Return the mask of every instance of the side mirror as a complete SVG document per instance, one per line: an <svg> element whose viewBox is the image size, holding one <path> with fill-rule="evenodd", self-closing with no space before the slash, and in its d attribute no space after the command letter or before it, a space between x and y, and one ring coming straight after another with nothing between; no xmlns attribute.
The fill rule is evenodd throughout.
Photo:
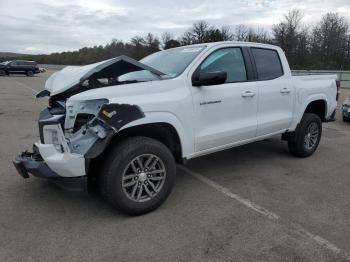
<svg viewBox="0 0 350 262"><path fill-rule="evenodd" d="M212 72L195 72L192 78L192 85L195 86L205 86L216 85L225 83L225 82L227 78L227 72L223 71L216 71Z"/></svg>

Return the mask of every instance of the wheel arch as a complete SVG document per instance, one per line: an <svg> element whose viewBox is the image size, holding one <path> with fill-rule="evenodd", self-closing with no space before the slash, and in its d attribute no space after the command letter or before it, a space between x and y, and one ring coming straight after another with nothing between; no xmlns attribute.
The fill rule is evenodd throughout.
<svg viewBox="0 0 350 262"><path fill-rule="evenodd" d="M114 146L124 139L135 136L143 136L151 138L159 141L168 147L177 162L182 162L183 158L181 139L175 127L167 122L155 122L151 123L148 123L130 126L126 128L121 129L118 133L116 133L111 142L109 146Z"/></svg>
<svg viewBox="0 0 350 262"><path fill-rule="evenodd" d="M326 120L327 108L327 101L324 99L318 99L316 100L310 101L305 108L304 112L303 114L307 113L311 113L315 114L319 116L322 122L323 122Z"/></svg>
<svg viewBox="0 0 350 262"><path fill-rule="evenodd" d="M183 149L180 137L177 131L174 126L168 123L164 122L155 122L144 124L134 125L124 128L115 134L103 152L95 158L89 159L87 163L88 167L87 170L88 180L88 184L89 190L93 190L96 185L95 181L97 180L101 169L104 165L108 155L112 148L118 145L122 141L127 138L134 137L138 137L142 136L151 138L159 141L169 148L174 157L176 162L183 163L185 159L183 156Z"/></svg>
<svg viewBox="0 0 350 262"><path fill-rule="evenodd" d="M302 118L305 113L314 113L321 117L321 121L325 121L326 118L328 113L328 104L326 96L321 94L316 94L318 95L313 95L308 97L304 102L302 102L298 99L295 107L294 114L295 116L293 121L292 122L288 131L293 131L296 129Z"/></svg>
<svg viewBox="0 0 350 262"><path fill-rule="evenodd" d="M88 167L89 174L94 173L99 166L104 160L106 155L112 147L114 147L125 138L140 136L148 137L159 141L168 147L175 159L178 163L182 163L185 159L186 142L184 140L184 134L180 132L185 130L179 130L176 125L165 121L159 121L151 122L146 120L147 116L145 118L139 119L132 122L123 127L117 132L113 136L101 154L94 158L89 159Z"/></svg>
<svg viewBox="0 0 350 262"><path fill-rule="evenodd" d="M135 136L143 136L155 139L161 142L167 146L173 154L175 159L179 163L184 162L186 158L192 154L194 149L194 144L191 132L192 129L185 129L183 124L177 116L168 112L145 112L144 117L133 121L123 126L115 133L102 152L95 157L87 159L87 173L89 180L88 184L93 185L92 181L96 181L100 170L104 163L110 149L117 145L121 141L125 138Z"/></svg>

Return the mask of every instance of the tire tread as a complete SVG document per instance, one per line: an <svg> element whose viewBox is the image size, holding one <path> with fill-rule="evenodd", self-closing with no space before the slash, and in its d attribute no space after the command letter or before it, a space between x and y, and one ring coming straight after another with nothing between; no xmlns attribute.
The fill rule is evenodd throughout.
<svg viewBox="0 0 350 262"><path fill-rule="evenodd" d="M135 137L127 138L113 147L105 154L106 156L103 166L99 175L99 189L102 197L122 212L131 215L138 215L150 212L160 206L165 200L170 193L175 180L176 170L176 166L174 158L171 152L165 145L158 141L151 138L138 136L140 137ZM159 194L161 194L159 201L145 208L133 208L129 207L119 199L116 196L115 190L118 190L112 180L115 179L115 170L114 170L123 159L127 159L134 151L141 148L147 151L148 149L157 148L163 153L165 158L167 158L170 164L167 171L167 179L170 178L170 184L169 188L163 188Z"/></svg>
<svg viewBox="0 0 350 262"><path fill-rule="evenodd" d="M322 122L319 116L315 114L311 113L305 113L302 118L299 125L296 130L293 138L288 141L288 144L289 152L295 156L300 157L302 158L307 157L313 154L317 148L321 138L322 132ZM304 138L306 130L309 124L314 121L319 125L319 138L316 145L312 151L306 151L304 147Z"/></svg>

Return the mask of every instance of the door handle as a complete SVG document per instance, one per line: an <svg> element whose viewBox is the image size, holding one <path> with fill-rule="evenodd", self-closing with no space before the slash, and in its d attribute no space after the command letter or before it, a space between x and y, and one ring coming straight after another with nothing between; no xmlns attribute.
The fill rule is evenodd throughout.
<svg viewBox="0 0 350 262"><path fill-rule="evenodd" d="M283 94L286 94L291 92L292 91L288 88L283 88L279 91Z"/></svg>
<svg viewBox="0 0 350 262"><path fill-rule="evenodd" d="M255 93L251 91L247 91L241 94L243 95L240 95L244 98L253 97L255 96Z"/></svg>

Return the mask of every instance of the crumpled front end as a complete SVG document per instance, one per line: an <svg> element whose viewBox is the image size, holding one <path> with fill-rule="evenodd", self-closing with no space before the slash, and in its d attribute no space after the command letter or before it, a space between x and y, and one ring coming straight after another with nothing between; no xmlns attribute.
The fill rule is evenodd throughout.
<svg viewBox="0 0 350 262"><path fill-rule="evenodd" d="M88 172L88 166L89 160L99 156L105 149L114 135L121 127L134 120L144 117L143 113L138 106L126 104L108 104L108 99L95 99L97 100L79 101L67 101L63 106L61 103L61 109L54 107L44 109L40 114L38 122L39 126L40 140L34 144L34 153L24 152L15 158L14 164L21 177L28 178L30 174L37 177L46 178L54 182L68 182L68 186L64 184L64 188L81 191L86 189L86 176ZM77 183L79 180L82 184Z"/></svg>
<svg viewBox="0 0 350 262"><path fill-rule="evenodd" d="M43 159L40 154L37 146L35 144L33 147L33 153L26 151L17 156L13 162L20 176L24 178L29 178L30 174L36 177L47 179L53 182L63 188L70 191L74 191L83 192L87 190L87 176L71 177L63 177L54 172L47 164Z"/></svg>
<svg viewBox="0 0 350 262"><path fill-rule="evenodd" d="M132 121L145 116L138 106L127 104L110 104L107 99L76 100L69 98L79 93L98 88L128 84L118 80L118 77L124 74L137 71L146 70L158 76L164 75L161 72L126 56L121 56L90 65L69 67L55 73L47 80L44 90L37 95L37 97L49 96L49 107L40 112L39 123L40 140L34 144L33 152L23 152L15 158L14 164L18 172L22 177L27 178L31 175L49 179L55 182L68 182L68 188L85 188L86 178L88 172L89 160L99 156L108 145L113 136L122 127Z"/></svg>

